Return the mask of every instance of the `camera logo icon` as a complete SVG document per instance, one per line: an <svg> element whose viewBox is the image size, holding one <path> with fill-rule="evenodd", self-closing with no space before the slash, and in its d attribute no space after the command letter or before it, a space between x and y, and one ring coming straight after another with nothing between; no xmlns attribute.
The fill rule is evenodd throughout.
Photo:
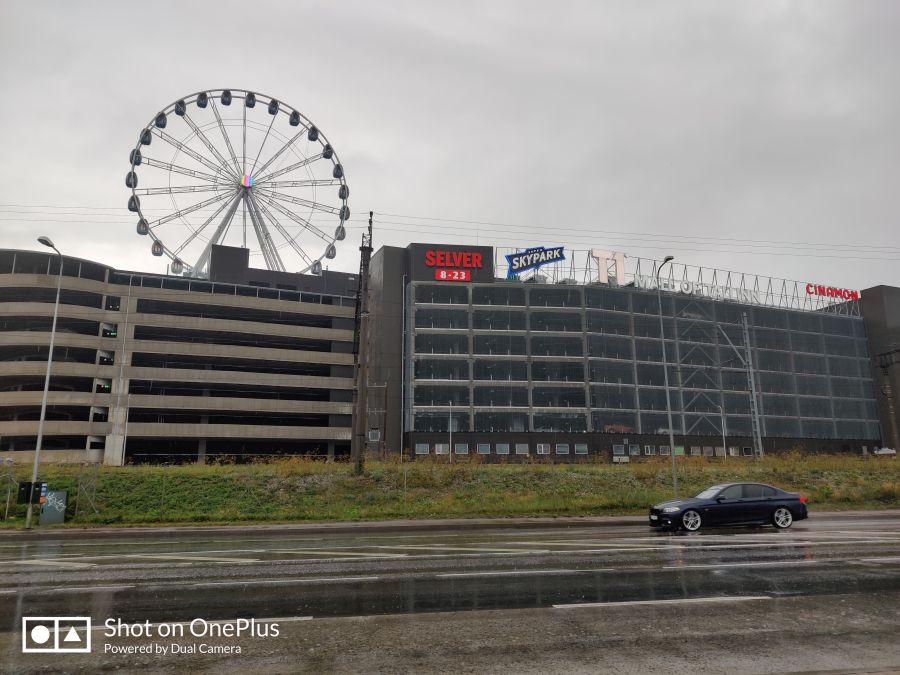
<svg viewBox="0 0 900 675"><path fill-rule="evenodd" d="M89 653L91 649L91 617L22 617L22 653Z"/></svg>

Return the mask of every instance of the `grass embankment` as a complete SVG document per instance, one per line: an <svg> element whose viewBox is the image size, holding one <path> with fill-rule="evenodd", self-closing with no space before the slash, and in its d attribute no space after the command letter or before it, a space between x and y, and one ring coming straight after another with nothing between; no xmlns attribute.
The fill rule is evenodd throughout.
<svg viewBox="0 0 900 675"><path fill-rule="evenodd" d="M476 461L454 463L423 461L409 463L369 461L363 477L352 476L350 465L291 459L267 464L208 466L147 466L100 469L96 494L97 513L76 503L80 466L47 466L40 475L53 489L68 490L67 523L76 524L232 523L302 521L340 521L409 518L603 515L645 513L648 506L672 495L671 464L665 459L627 465L598 464L481 464ZM900 461L828 456L769 457L759 462L743 459L709 461L702 458L679 459L680 494L693 494L716 482L749 480L769 483L805 494L814 510L900 507ZM13 507L8 527L22 524L24 506ZM24 468L18 478L27 479Z"/></svg>

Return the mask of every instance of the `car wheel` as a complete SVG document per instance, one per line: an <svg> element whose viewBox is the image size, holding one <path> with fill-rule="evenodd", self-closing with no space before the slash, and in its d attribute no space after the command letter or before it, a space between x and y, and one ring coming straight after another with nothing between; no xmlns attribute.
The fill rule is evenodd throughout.
<svg viewBox="0 0 900 675"><path fill-rule="evenodd" d="M701 527L702 521L700 514L694 510L687 510L682 516L682 527L688 531L696 531Z"/></svg>
<svg viewBox="0 0 900 675"><path fill-rule="evenodd" d="M774 511L772 518L772 522L775 527L779 529L784 529L788 528L792 525L793 519L792 513L785 507L780 507Z"/></svg>

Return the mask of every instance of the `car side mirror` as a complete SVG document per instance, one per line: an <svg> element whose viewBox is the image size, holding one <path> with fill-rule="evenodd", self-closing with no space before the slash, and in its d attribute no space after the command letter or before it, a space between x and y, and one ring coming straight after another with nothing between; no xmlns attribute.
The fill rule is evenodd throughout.
<svg viewBox="0 0 900 675"><path fill-rule="evenodd" d="M726 500L726 497L722 496L718 496L715 501L718 503L721 503Z"/></svg>

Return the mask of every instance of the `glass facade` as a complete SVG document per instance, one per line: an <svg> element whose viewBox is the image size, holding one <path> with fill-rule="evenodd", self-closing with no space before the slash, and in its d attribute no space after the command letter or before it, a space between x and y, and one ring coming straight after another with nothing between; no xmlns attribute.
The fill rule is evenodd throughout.
<svg viewBox="0 0 900 675"><path fill-rule="evenodd" d="M880 435L863 321L860 317L770 308L664 292L662 299L663 337L661 333L656 291L592 286L553 286L499 281L493 284L442 284L415 282L407 296L407 325L412 328L406 344L406 429L419 432L446 431L452 418L453 431L660 433L667 431L665 376L662 363L665 350L675 433L721 435L721 405L729 435L751 435L749 383L742 320L746 312L764 437L850 439L878 439Z"/></svg>

